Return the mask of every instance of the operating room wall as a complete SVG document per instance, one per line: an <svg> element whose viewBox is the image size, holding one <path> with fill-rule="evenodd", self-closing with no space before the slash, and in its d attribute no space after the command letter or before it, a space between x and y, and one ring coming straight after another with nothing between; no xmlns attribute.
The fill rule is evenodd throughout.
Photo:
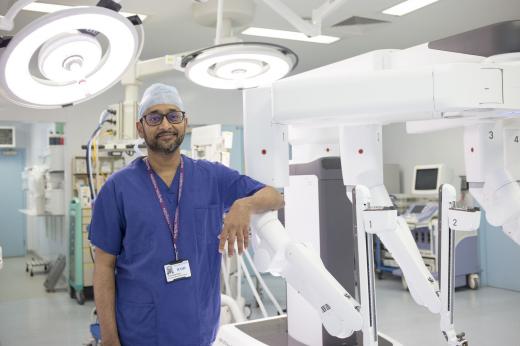
<svg viewBox="0 0 520 346"><path fill-rule="evenodd" d="M0 246L4 246L4 257L7 253L20 254L23 247L22 241L26 243L27 239L26 234L20 234L17 232L26 232L23 228L26 224L26 217L16 209L21 208L26 208L24 195L20 190L22 186L15 186L18 182L3 181L2 188L0 192L0 196L5 199L12 195L14 200L22 201L22 205L18 204L16 208L10 209L14 206L5 200L4 205L9 207L7 218L1 220L0 228L0 232L8 232L2 236L12 239L13 248L5 249L6 244L0 244ZM0 121L0 126L15 127L15 147L17 164L13 165L7 162L5 168L0 163L0 179L5 179L4 170L12 174L21 174L21 172L17 172L15 167L24 165L27 161L28 155L30 131L30 125L12 121Z"/></svg>
<svg viewBox="0 0 520 346"><path fill-rule="evenodd" d="M455 186L459 192L460 188L460 182L459 175L465 175L463 148L463 133L462 129L452 129L439 132L423 134L407 134L406 129L404 124L392 124L383 127L383 140L384 164L397 164L401 167L403 180L403 192L407 194L411 193L413 177L413 169L415 165L432 164L444 164L448 172L448 179L446 182Z"/></svg>
<svg viewBox="0 0 520 346"><path fill-rule="evenodd" d="M410 194L413 176L413 166L421 164L430 164L443 163L453 173L449 182L460 191L460 184L459 175L465 175L465 168L463 150L463 129L453 129L427 134L406 134L405 124L393 124L383 127L383 147L385 164L397 164L401 167L404 184L403 191ZM483 216L479 232L479 239L481 274L481 281L484 285L520 291L520 268L517 264L520 260L520 246L514 243L498 228L489 225Z"/></svg>

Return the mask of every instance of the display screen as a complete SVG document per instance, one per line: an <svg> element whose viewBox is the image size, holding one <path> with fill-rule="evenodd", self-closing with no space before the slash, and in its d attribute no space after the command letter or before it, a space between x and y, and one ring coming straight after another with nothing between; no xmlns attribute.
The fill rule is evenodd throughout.
<svg viewBox="0 0 520 346"><path fill-rule="evenodd" d="M433 168L429 169L417 169L416 171L415 186L415 190L436 190L437 188L438 173L439 169L437 168Z"/></svg>
<svg viewBox="0 0 520 346"><path fill-rule="evenodd" d="M0 145L6 146L10 146L14 144L13 141L13 129L11 128L0 128Z"/></svg>
<svg viewBox="0 0 520 346"><path fill-rule="evenodd" d="M414 206L410 212L412 214L420 214L424 208L426 206L422 205L418 205Z"/></svg>

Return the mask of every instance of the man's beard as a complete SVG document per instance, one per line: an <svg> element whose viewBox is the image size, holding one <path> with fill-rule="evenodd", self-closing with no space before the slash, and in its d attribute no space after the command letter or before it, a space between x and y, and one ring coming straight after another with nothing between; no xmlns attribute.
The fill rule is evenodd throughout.
<svg viewBox="0 0 520 346"><path fill-rule="evenodd" d="M180 134L179 132L175 131L164 131L159 133L153 138L149 138L145 132L144 137L145 142L147 145L147 149L159 153L166 154L166 155L175 153L180 147L184 139L184 133ZM170 134L177 136L173 142L165 143L160 140L160 135Z"/></svg>

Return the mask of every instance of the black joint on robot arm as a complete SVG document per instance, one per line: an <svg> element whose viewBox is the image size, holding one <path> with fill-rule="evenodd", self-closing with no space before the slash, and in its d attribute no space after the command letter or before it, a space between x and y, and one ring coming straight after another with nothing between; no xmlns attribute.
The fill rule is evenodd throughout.
<svg viewBox="0 0 520 346"><path fill-rule="evenodd" d="M6 36L4 37L0 37L0 48L4 48L8 45L12 38L12 36Z"/></svg>
<svg viewBox="0 0 520 346"><path fill-rule="evenodd" d="M127 19L135 26L143 24L141 18L137 15L132 15L134 16L127 17Z"/></svg>
<svg viewBox="0 0 520 346"><path fill-rule="evenodd" d="M113 115L116 115L116 110L112 109L107 109L107 112Z"/></svg>
<svg viewBox="0 0 520 346"><path fill-rule="evenodd" d="M101 7L102 7L118 12L121 10L122 6L122 5L119 4L112 0L100 0L96 6Z"/></svg>

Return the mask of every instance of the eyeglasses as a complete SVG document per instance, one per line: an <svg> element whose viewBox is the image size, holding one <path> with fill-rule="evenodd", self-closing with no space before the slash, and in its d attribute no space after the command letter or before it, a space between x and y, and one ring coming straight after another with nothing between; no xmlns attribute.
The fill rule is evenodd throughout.
<svg viewBox="0 0 520 346"><path fill-rule="evenodd" d="M157 126L162 123L164 116L170 124L178 124L182 122L185 118L185 111L172 110L165 114L157 112L152 112L143 116L143 118L147 124L147 125L152 126Z"/></svg>

